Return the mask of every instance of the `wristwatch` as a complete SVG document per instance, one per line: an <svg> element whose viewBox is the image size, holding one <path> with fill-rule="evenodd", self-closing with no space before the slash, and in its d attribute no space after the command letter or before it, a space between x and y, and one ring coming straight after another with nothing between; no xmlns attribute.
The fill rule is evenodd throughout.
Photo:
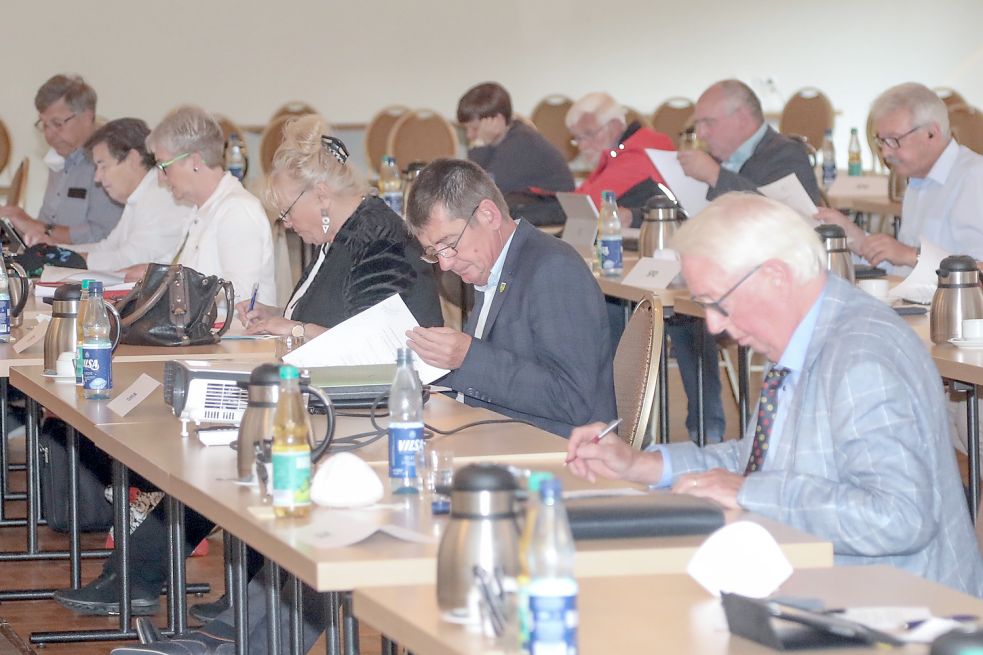
<svg viewBox="0 0 983 655"><path fill-rule="evenodd" d="M291 330L291 336L295 338L303 338L305 335L305 323L296 323Z"/></svg>

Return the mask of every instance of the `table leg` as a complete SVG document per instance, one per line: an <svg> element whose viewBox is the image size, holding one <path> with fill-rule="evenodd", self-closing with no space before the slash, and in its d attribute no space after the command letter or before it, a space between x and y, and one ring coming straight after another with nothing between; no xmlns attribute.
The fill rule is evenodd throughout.
<svg viewBox="0 0 983 655"><path fill-rule="evenodd" d="M280 605L281 596L280 592L281 582L281 574L279 565L267 558L265 563L267 620L268 654L273 655L279 655L281 642L280 628L281 624Z"/></svg>
<svg viewBox="0 0 983 655"><path fill-rule="evenodd" d="M338 592L328 592L324 594L326 626L326 651L327 655L340 655L339 598Z"/></svg>
<svg viewBox="0 0 983 655"><path fill-rule="evenodd" d="M247 548L245 542L233 535L232 539L233 563L233 594L232 599L234 611L234 625L236 633L236 655L247 655L249 643L247 588Z"/></svg>
<svg viewBox="0 0 983 655"><path fill-rule="evenodd" d="M27 471L26 499L27 503L27 554L38 554L37 530L39 515L39 468L38 463L39 419L39 405L35 399L28 397L26 401L25 432L25 459Z"/></svg>
<svg viewBox="0 0 983 655"><path fill-rule="evenodd" d="M303 653L303 588L301 580L294 575L288 575L289 592L291 597L289 631L290 651L291 655L298 655Z"/></svg>
<svg viewBox="0 0 983 655"><path fill-rule="evenodd" d="M345 647L345 655L359 655L359 626L357 618L354 615L352 608L352 596L351 592L344 592L342 596L341 606L344 631Z"/></svg>
<svg viewBox="0 0 983 655"><path fill-rule="evenodd" d="M168 600L169 628L176 633L184 633L187 627L186 568L184 552L185 533L184 506L179 500L169 494L166 498L167 506L168 530L168 541L170 560L168 588Z"/></svg>
<svg viewBox="0 0 983 655"><path fill-rule="evenodd" d="M659 378L659 400L660 410L659 443L664 444L669 444L669 401L668 378L668 358L669 354L668 335L668 331L664 327L662 338L662 353L660 359L658 372Z"/></svg>
<svg viewBox="0 0 983 655"><path fill-rule="evenodd" d="M381 644L380 655L398 655L398 644L397 644L384 635L381 635Z"/></svg>
<svg viewBox="0 0 983 655"><path fill-rule="evenodd" d="M978 417L978 401L976 385L966 385L967 403L967 438L969 490L969 507L973 524L977 521L980 497L980 470L979 451L980 441Z"/></svg>
<svg viewBox="0 0 983 655"><path fill-rule="evenodd" d="M130 628L131 611L130 592L129 526L130 522L129 487L129 472L126 466L117 460L113 460L112 470L113 503L114 509L114 534L115 546L119 560L118 587L120 603L119 622L121 632L128 632Z"/></svg>
<svg viewBox="0 0 983 655"><path fill-rule="evenodd" d="M68 520L70 564L70 584L72 589L78 589L81 585L80 568L81 560L80 553L81 549L79 523L78 487L79 457L79 442L77 430L67 425L66 436L66 443L68 472Z"/></svg>

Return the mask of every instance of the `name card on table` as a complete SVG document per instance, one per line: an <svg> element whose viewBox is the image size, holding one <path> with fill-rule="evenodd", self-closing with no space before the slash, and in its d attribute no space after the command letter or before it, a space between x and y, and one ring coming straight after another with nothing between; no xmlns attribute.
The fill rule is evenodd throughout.
<svg viewBox="0 0 983 655"><path fill-rule="evenodd" d="M623 283L627 285L650 290L665 290L680 271L681 267L679 260L648 257L642 257L625 277Z"/></svg>
<svg viewBox="0 0 983 655"><path fill-rule="evenodd" d="M34 345L40 342L45 336L49 322L48 320L39 320L37 324L15 342L13 344L14 351L19 354Z"/></svg>
<svg viewBox="0 0 983 655"><path fill-rule="evenodd" d="M886 199L888 195L888 177L883 175L851 176L838 175L827 193L829 197L852 198L869 198L873 197Z"/></svg>
<svg viewBox="0 0 983 655"><path fill-rule="evenodd" d="M115 398L107 404L108 408L119 416L125 416L135 407L145 399L160 385L159 381L144 373L138 379Z"/></svg>

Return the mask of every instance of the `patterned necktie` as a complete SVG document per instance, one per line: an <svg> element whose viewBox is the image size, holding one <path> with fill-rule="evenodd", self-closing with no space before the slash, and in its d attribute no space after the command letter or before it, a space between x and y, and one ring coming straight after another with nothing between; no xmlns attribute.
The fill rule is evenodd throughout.
<svg viewBox="0 0 983 655"><path fill-rule="evenodd" d="M758 405L756 427L750 457L744 474L747 475L762 468L767 454L768 443L777 411L777 393L785 377L791 371L783 367L774 367L767 373L762 387Z"/></svg>

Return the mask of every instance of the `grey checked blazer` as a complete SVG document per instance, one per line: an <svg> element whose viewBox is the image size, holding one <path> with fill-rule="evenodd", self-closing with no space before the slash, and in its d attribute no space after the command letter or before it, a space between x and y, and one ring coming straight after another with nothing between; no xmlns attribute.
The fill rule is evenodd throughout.
<svg viewBox="0 0 983 655"><path fill-rule="evenodd" d="M889 564L980 597L983 593L983 563L971 523L953 449L939 374L921 341L889 307L835 277L830 277L802 372L793 393L782 436L763 471L748 476L737 498L743 508L778 520L833 542L836 564ZM742 439L700 449L689 443L668 446L674 475L718 467L742 473L749 456L754 417Z"/></svg>

